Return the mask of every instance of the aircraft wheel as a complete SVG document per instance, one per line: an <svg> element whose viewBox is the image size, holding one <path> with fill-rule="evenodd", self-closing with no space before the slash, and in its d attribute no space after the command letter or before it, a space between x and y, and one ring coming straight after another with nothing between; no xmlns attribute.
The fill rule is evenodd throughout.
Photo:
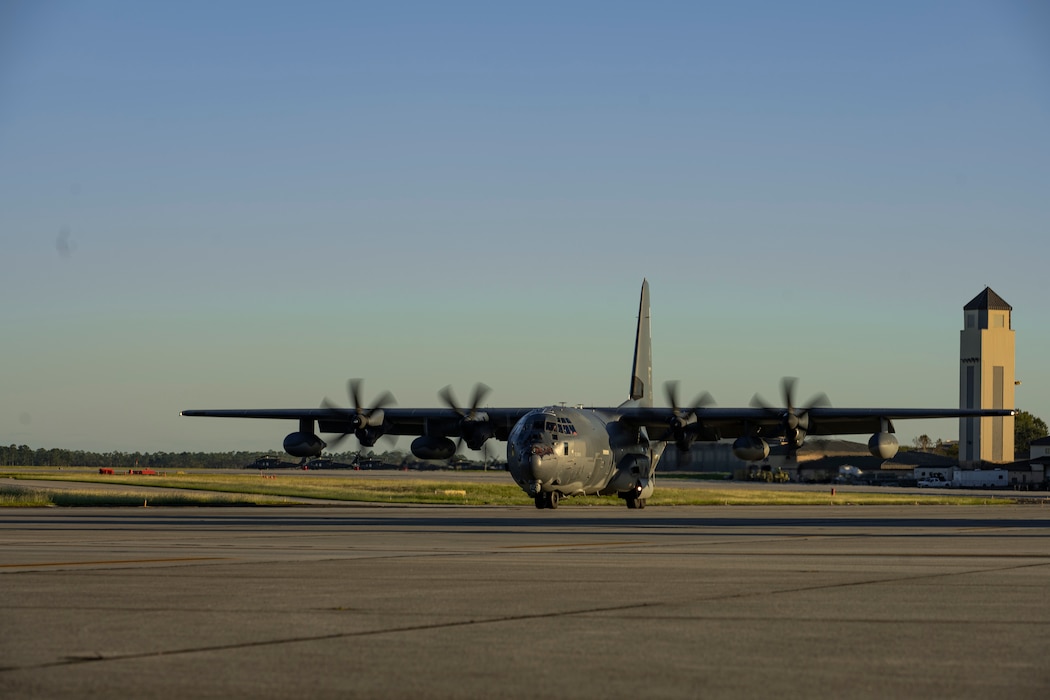
<svg viewBox="0 0 1050 700"><path fill-rule="evenodd" d="M637 497L632 495L625 498L626 504L628 509L634 509L639 508L638 501Z"/></svg>
<svg viewBox="0 0 1050 700"><path fill-rule="evenodd" d="M646 499L642 498L637 498L636 501L636 508L641 509L645 508L646 504Z"/></svg>
<svg viewBox="0 0 1050 700"><path fill-rule="evenodd" d="M560 499L560 495L557 491L553 491L548 494L549 500L548 507L555 510L558 506Z"/></svg>
<svg viewBox="0 0 1050 700"><path fill-rule="evenodd" d="M534 497L535 507L538 509L543 509L546 507L546 503L545 494L541 492Z"/></svg>

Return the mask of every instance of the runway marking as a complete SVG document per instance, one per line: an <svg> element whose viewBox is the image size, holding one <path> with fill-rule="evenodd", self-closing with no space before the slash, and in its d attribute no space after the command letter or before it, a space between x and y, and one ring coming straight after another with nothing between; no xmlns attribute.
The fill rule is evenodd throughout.
<svg viewBox="0 0 1050 700"><path fill-rule="evenodd" d="M74 566L108 565L121 564L146 563L161 563L226 560L228 557L181 557L176 558L134 559L67 562L52 562L17 564L0 564L0 568L28 568Z"/></svg>

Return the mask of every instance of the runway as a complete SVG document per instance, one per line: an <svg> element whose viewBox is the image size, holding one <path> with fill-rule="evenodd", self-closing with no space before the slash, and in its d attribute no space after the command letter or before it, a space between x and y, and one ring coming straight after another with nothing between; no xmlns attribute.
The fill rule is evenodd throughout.
<svg viewBox="0 0 1050 700"><path fill-rule="evenodd" d="M4 698L459 697L875 698L896 697L1044 698L1050 689L1050 510L1038 505L994 506L663 507L638 511L567 506L561 509L432 507L39 509L0 510L0 584L3 633L0 637L0 687Z"/></svg>

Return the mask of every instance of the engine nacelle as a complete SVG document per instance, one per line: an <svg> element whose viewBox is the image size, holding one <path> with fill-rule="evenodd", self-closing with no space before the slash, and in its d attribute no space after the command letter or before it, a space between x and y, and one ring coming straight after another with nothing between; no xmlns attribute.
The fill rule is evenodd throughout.
<svg viewBox="0 0 1050 700"><path fill-rule="evenodd" d="M491 424L486 417L482 420L464 420L461 428L461 432L464 440L469 448L473 450L480 450L486 441L493 437L494 432Z"/></svg>
<svg viewBox="0 0 1050 700"><path fill-rule="evenodd" d="M886 460L893 458L898 453L899 442L893 433L885 432L879 432L872 435L868 442L868 447L871 454L876 457Z"/></svg>
<svg viewBox="0 0 1050 700"><path fill-rule="evenodd" d="M450 439L446 437L436 436L420 436L411 442L411 451L414 456L420 459L435 460L446 460L450 458L455 454L456 448L456 444Z"/></svg>
<svg viewBox="0 0 1050 700"><path fill-rule="evenodd" d="M328 445L316 435L312 433L302 432L295 432L290 434L284 439L283 446L284 450L289 454L296 457L315 457L320 456L323 449Z"/></svg>
<svg viewBox="0 0 1050 700"><path fill-rule="evenodd" d="M651 468L651 462L648 456L643 454L633 453L623 457L618 465L617 471L607 484L605 493L618 492L628 492L634 490L639 483L648 479Z"/></svg>
<svg viewBox="0 0 1050 700"><path fill-rule="evenodd" d="M738 459L750 462L762 460L769 456L770 449L768 444L764 439L753 436L743 436L734 441L732 448L734 454Z"/></svg>

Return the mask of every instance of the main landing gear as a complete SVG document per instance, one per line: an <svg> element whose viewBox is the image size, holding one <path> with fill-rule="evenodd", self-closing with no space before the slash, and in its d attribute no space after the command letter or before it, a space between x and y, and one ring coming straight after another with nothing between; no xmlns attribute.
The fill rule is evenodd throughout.
<svg viewBox="0 0 1050 700"><path fill-rule="evenodd" d="M537 509L544 509L546 508L553 509L557 508L560 500L560 494L554 490L550 492L541 492L534 497L535 505Z"/></svg>

